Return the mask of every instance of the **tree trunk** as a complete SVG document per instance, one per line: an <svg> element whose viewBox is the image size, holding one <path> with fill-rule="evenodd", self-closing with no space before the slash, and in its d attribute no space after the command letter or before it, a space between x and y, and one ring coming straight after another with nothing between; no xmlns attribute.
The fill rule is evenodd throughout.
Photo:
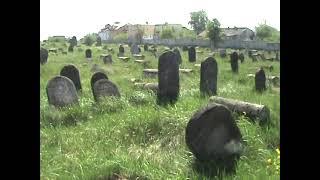
<svg viewBox="0 0 320 180"><path fill-rule="evenodd" d="M242 101L235 100L231 99L228 99L220 97L212 96L209 101L224 105L226 106L232 111L243 114L253 120L257 120L261 122L265 122L270 119L270 112L268 108L264 105L254 104Z"/></svg>

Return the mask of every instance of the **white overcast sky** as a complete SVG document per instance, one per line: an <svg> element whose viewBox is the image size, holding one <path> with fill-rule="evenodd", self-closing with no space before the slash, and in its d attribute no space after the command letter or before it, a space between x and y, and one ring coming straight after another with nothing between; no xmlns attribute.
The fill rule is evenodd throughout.
<svg viewBox="0 0 320 180"><path fill-rule="evenodd" d="M122 24L128 23L135 24L143 24L147 21L151 24L158 24L167 22L174 24L181 24L189 28L188 22L190 19L190 12L197 11L202 9L206 11L209 19L216 18L220 21L222 27L247 27L252 29L260 23L264 22L280 30L280 0L40 0L40 40L46 39L50 36L59 35L64 35L68 37L75 35L79 39L89 33L97 33L106 24L118 21Z"/></svg>

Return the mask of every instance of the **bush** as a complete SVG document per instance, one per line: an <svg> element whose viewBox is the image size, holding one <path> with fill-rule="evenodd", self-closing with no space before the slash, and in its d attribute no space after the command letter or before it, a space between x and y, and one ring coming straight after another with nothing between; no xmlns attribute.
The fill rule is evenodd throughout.
<svg viewBox="0 0 320 180"><path fill-rule="evenodd" d="M170 39L174 38L173 32L172 29L168 28L166 28L163 30L162 31L160 35L161 39Z"/></svg>
<svg viewBox="0 0 320 180"><path fill-rule="evenodd" d="M116 35L115 35L113 39L116 41L124 42L128 40L128 34L126 33L120 33Z"/></svg>

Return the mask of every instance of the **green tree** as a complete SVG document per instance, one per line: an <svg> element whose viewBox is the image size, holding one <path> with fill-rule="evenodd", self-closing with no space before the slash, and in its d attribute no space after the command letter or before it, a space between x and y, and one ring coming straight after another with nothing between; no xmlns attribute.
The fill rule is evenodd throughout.
<svg viewBox="0 0 320 180"><path fill-rule="evenodd" d="M197 35L203 31L205 30L206 26L206 25L208 21L207 13L203 10L199 10L201 11L191 12L190 14L191 20L187 23L190 24L196 33Z"/></svg>
<svg viewBox="0 0 320 180"><path fill-rule="evenodd" d="M85 45L90 46L95 43L98 35L95 33L91 33L93 34L88 34L84 37L83 42L84 40L84 44L87 44Z"/></svg>
<svg viewBox="0 0 320 180"><path fill-rule="evenodd" d="M164 28L161 32L160 36L162 40L163 39L169 39L174 38L173 32L172 29L168 28Z"/></svg>
<svg viewBox="0 0 320 180"><path fill-rule="evenodd" d="M256 34L257 38L262 39L260 40L271 41L280 41L280 33L277 29L266 24L259 24L259 26L257 27L255 27Z"/></svg>
<svg viewBox="0 0 320 180"><path fill-rule="evenodd" d="M207 28L208 34L207 34L210 39L211 40L215 42L217 42L221 39L220 36L221 28L220 30L220 25L221 25L219 21L215 18L213 20L208 22Z"/></svg>

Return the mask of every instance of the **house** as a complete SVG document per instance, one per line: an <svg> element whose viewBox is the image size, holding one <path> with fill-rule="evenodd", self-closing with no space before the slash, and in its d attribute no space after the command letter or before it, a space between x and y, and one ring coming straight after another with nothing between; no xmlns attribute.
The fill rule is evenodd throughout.
<svg viewBox="0 0 320 180"><path fill-rule="evenodd" d="M237 27L231 28L227 27L229 28L220 28L221 32L221 38L225 40L242 40L247 41L254 40L255 38L255 34L251 29L244 27ZM207 36L208 31L206 30L202 32L197 36L200 38L206 38Z"/></svg>
<svg viewBox="0 0 320 180"><path fill-rule="evenodd" d="M129 25L128 28L128 39L131 41L140 41L142 39L149 40L154 38L154 34L155 26L153 25L141 25L137 24L135 25Z"/></svg>
<svg viewBox="0 0 320 180"><path fill-rule="evenodd" d="M172 32L179 32L179 31L187 29L188 28L184 27L180 24L170 24L167 23L163 24L156 24L155 27L154 35L154 39L160 39L160 34L163 30L168 28L172 30Z"/></svg>
<svg viewBox="0 0 320 180"><path fill-rule="evenodd" d="M98 34L101 38L101 40L109 40L113 39L114 36L120 33L126 33L128 31L128 27L129 25L127 24L122 26L118 25L112 25L108 24L98 32Z"/></svg>

